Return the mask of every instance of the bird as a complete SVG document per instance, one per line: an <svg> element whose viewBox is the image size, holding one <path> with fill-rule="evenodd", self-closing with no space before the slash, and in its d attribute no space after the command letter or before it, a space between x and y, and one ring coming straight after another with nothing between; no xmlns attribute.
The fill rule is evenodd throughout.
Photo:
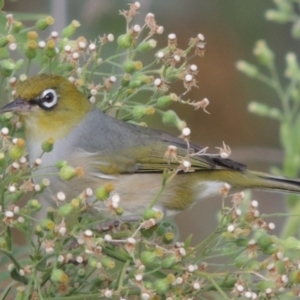
<svg viewBox="0 0 300 300"><path fill-rule="evenodd" d="M68 200L77 196L87 187L93 189L111 183L121 200L120 204L124 210L124 215L137 215L141 214L154 203L153 208L162 211L165 216L171 216L191 207L200 200L217 195L225 185L233 190L258 189L300 194L300 180L278 177L265 173L248 170L245 165L220 155L209 155L199 146L182 138L160 131L146 127L140 126L111 117L103 112L91 103L85 95L72 83L67 78L51 74L39 74L19 82L15 90L13 101L2 107L1 112L12 112L18 114L24 126L30 163L33 163L42 153L41 144L46 140L50 138L54 139L53 151L42 154L42 166L33 171L33 178L36 183L48 174L51 184L43 195L46 201L53 203L55 195L60 191L64 192ZM58 161L67 161L69 165L75 168L79 166L83 169L83 176L67 181L61 179L55 166ZM166 185L162 188L165 174L175 174L171 176ZM166 156L168 149L177 157L173 160ZM189 170L185 170L180 164L188 160Z"/></svg>

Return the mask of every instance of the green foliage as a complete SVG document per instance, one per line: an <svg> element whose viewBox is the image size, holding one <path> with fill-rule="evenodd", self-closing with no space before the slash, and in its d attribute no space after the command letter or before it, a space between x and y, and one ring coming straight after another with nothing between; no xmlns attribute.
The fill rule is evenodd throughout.
<svg viewBox="0 0 300 300"><path fill-rule="evenodd" d="M62 190L55 197L55 207L49 207L38 199L47 189L50 183L46 175L40 184L35 184L30 174L33 169L40 168L44 154L53 149L53 140L47 140L41 146L43 155L30 164L26 158L26 147L19 118L9 113L0 116L0 254L0 281L9 280L9 284L0 290L0 299L109 299L196 299L209 297L255 299L285 299L289 296L298 296L300 287L299 254L300 241L295 238L281 238L270 234L275 224L267 222L268 215L261 217L256 200L252 201L242 193L229 196L223 191L223 201L230 202L219 212L219 224L208 237L197 245L193 247L191 235L183 242L179 241L177 228L172 220L162 218L163 213L152 209L156 199L140 218L129 219L123 218L122 197L114 193L113 185L109 184L92 191L88 187L74 199L67 199ZM98 38L96 42L90 43L83 37L73 38L80 23L74 20L61 33L51 32L50 36L45 37L42 31L51 26L55 20L48 16L39 16L31 29L11 15L0 14L0 27L4 33L0 38L0 59L1 88L8 95L13 92L17 82L24 79L30 74L32 65L38 65L40 72L55 73L67 77L105 112L114 111L119 118L133 122L141 122L145 116L158 113L164 123L181 129L187 126L173 110L163 110L174 102L205 109L209 102L206 98L197 102L182 99L196 84L197 65L189 63L191 59L204 54L205 44L203 34L191 39L185 51L179 48L175 34L170 34L164 47L153 53L156 46L155 34L161 34L164 27L157 25L152 13L146 16L144 26L129 26L139 7L136 1L127 11L121 11L126 20L126 32L115 40L112 34L106 34ZM274 61L274 54L264 41L258 41L254 53L261 66L265 67L270 75L264 75L257 66L244 62L238 62L238 68L250 77L263 81L278 93L283 108L269 107L261 103L250 103L249 108L252 112L278 120L281 125L281 140L286 153L283 173L294 176L299 170L299 142L295 142L299 125L299 86L300 74L295 54L288 54L286 58L286 76L289 82L286 86L280 82ZM297 16L290 1L276 1L278 10L272 12L274 20L282 22L294 21L292 34L297 37ZM67 161L56 163L58 177L68 181L81 176L82 169L69 167ZM108 43L116 43L116 53L106 58L102 58L102 50ZM169 86L173 81L183 85L183 92L180 96L172 93ZM26 237L26 245L20 248L13 240L18 231ZM39 220L35 214L43 209L48 213ZM166 172L163 178L163 188L170 178ZM28 199L23 206L20 201L24 196ZM148 65L143 62L152 57L152 62ZM143 103L135 99L147 99ZM20 57L16 59L16 50Z"/></svg>
<svg viewBox="0 0 300 300"><path fill-rule="evenodd" d="M274 91L277 96L280 109L277 102L272 107L260 102L251 102L248 107L249 111L254 113L260 116L272 118L279 122L280 129L279 133L280 141L284 151L284 157L282 170L276 170L276 174L289 177L299 177L300 163L299 155L300 151L300 141L299 137L300 131L300 96L299 92L300 88L300 69L296 53L287 53L285 57L285 65L284 78L279 72L275 62L275 55L265 41L261 40L256 43L253 53L258 62L258 66L244 61L237 62L237 68L246 75L260 81ZM300 37L299 32L300 16L296 9L296 5L299 5L298 1L286 0L275 0L276 9L266 11L266 19L279 23L293 23L291 31L293 37L298 39ZM287 237L295 234L298 230L300 223L299 218L290 217L287 222L284 229L283 237ZM300 210L299 200L296 196L292 195L288 197L289 207L292 213L299 214Z"/></svg>

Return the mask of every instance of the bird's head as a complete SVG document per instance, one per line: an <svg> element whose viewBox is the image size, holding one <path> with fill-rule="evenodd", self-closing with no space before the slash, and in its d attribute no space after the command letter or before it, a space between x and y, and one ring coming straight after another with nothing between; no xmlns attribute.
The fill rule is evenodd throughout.
<svg viewBox="0 0 300 300"><path fill-rule="evenodd" d="M50 137L57 139L66 136L85 116L90 109L91 105L84 95L68 79L55 75L40 74L18 83L13 101L9 103L1 109L1 112L15 112L20 115L22 123L24 124L28 138L39 140L44 140Z"/></svg>

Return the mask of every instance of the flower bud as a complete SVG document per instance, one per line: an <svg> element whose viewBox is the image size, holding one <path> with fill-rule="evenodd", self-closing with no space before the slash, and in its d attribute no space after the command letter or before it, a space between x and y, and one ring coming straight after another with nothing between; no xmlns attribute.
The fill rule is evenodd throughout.
<svg viewBox="0 0 300 300"><path fill-rule="evenodd" d="M175 278L174 274L169 273L166 278L162 279L159 279L154 282L154 289L156 293L161 294L165 294L169 289L171 285L175 280Z"/></svg>
<svg viewBox="0 0 300 300"><path fill-rule="evenodd" d="M25 142L22 138L18 139L16 144L15 144L9 148L9 156L14 160L20 159L23 155L24 157Z"/></svg>
<svg viewBox="0 0 300 300"><path fill-rule="evenodd" d="M117 42L120 48L125 49L131 48L134 44L134 40L132 36L128 34L123 34L118 37Z"/></svg>
<svg viewBox="0 0 300 300"><path fill-rule="evenodd" d="M270 48L269 48L264 40L259 40L257 42L253 52L257 57L261 63L262 64L269 67L273 64L274 60L274 54Z"/></svg>
<svg viewBox="0 0 300 300"><path fill-rule="evenodd" d="M35 40L35 42L38 38L38 33L35 31L30 31L28 32L27 33L27 39L30 40Z"/></svg>
<svg viewBox="0 0 300 300"><path fill-rule="evenodd" d="M34 199L30 199L27 203L27 205L31 210L35 212L39 211L42 207L42 206L38 200Z"/></svg>
<svg viewBox="0 0 300 300"><path fill-rule="evenodd" d="M144 264L145 266L154 267L158 267L160 264L161 263L157 256L154 252L148 251L142 251L140 255L140 259L143 265Z"/></svg>
<svg viewBox="0 0 300 300"><path fill-rule="evenodd" d="M55 44L54 40L48 40L46 44L45 51L45 53L48 58L52 58L56 56L56 53Z"/></svg>
<svg viewBox="0 0 300 300"><path fill-rule="evenodd" d="M48 219L43 219L40 224L41 228L47 231L53 230L55 226L55 224L52 220Z"/></svg>
<svg viewBox="0 0 300 300"><path fill-rule="evenodd" d="M291 31L292 36L296 39L299 39L300 37L300 22L299 20L295 22L294 21Z"/></svg>
<svg viewBox="0 0 300 300"><path fill-rule="evenodd" d="M15 69L15 64L13 60L9 59L5 59L0 62L0 72L3 77L10 77L13 72Z"/></svg>
<svg viewBox="0 0 300 300"><path fill-rule="evenodd" d="M135 105L132 111L133 118L136 120L138 120L144 117L147 113L146 114L147 108L147 106L140 105L136 105L136 107Z"/></svg>
<svg viewBox="0 0 300 300"><path fill-rule="evenodd" d="M300 272L299 270L295 270L291 272L289 278L290 281L295 284L299 284L300 282Z"/></svg>
<svg viewBox="0 0 300 300"><path fill-rule="evenodd" d="M154 39L149 39L151 40L141 42L137 47L137 49L138 51L143 53L144 52L150 51L151 50L155 48L157 43Z"/></svg>
<svg viewBox="0 0 300 300"><path fill-rule="evenodd" d="M16 289L17 293L15 297L15 300L24 300L26 299L25 292L26 290L24 286L18 286Z"/></svg>
<svg viewBox="0 0 300 300"><path fill-rule="evenodd" d="M52 274L51 272L51 276L50 278L52 282L57 283L64 283L64 284L68 283L69 279L68 275L62 270L60 269L53 269Z"/></svg>
<svg viewBox="0 0 300 300"><path fill-rule="evenodd" d="M51 152L53 150L54 140L53 138L48 138L47 140L43 142L41 146L44 153L45 152Z"/></svg>
<svg viewBox="0 0 300 300"><path fill-rule="evenodd" d="M23 26L22 22L18 21L14 22L12 29L12 33L14 34L18 34L21 30Z"/></svg>
<svg viewBox="0 0 300 300"><path fill-rule="evenodd" d="M176 101L178 100L178 96L175 94L174 93L164 96L162 96L157 99L157 106L160 108L164 108L168 106L172 101Z"/></svg>
<svg viewBox="0 0 300 300"><path fill-rule="evenodd" d="M58 214L62 217L66 217L72 213L73 211L73 205L71 203L68 203L64 204L58 208Z"/></svg>
<svg viewBox="0 0 300 300"><path fill-rule="evenodd" d="M161 264L162 268L167 269L171 268L177 263L178 259L175 254L171 254L166 257L162 259Z"/></svg>
<svg viewBox="0 0 300 300"><path fill-rule="evenodd" d="M36 28L40 30L44 30L48 27L52 25L53 25L54 21L54 18L50 16L48 16L45 18L37 20L36 24L35 25Z"/></svg>
<svg viewBox="0 0 300 300"><path fill-rule="evenodd" d="M59 172L60 178L67 181L72 179L73 178L77 175L76 172L75 168L72 167L68 165L66 165L62 167Z"/></svg>
<svg viewBox="0 0 300 300"><path fill-rule="evenodd" d="M273 244L273 240L271 236L266 234L263 235L257 239L257 246L261 248L263 250L267 248L271 245Z"/></svg>
<svg viewBox="0 0 300 300"><path fill-rule="evenodd" d="M150 208L146 209L143 213L143 219L148 220L152 218L155 218L156 216L156 210L154 210Z"/></svg>
<svg viewBox="0 0 300 300"><path fill-rule="evenodd" d="M106 256L105 256L101 258L100 261L104 268L108 269L112 269L115 268L115 261L112 259Z"/></svg>
<svg viewBox="0 0 300 300"><path fill-rule="evenodd" d="M77 20L73 20L70 25L69 25L62 30L62 37L64 38L68 38L70 37L75 33L76 29L80 27L80 23Z"/></svg>
<svg viewBox="0 0 300 300"><path fill-rule="evenodd" d="M165 125L178 127L181 121L179 117L177 115L173 110L169 110L165 112L163 112L163 115L162 120Z"/></svg>
<svg viewBox="0 0 300 300"><path fill-rule="evenodd" d="M38 44L37 43L35 40L29 40L25 45L25 55L28 59L32 59L36 57L37 53Z"/></svg>
<svg viewBox="0 0 300 300"><path fill-rule="evenodd" d="M258 68L254 65L250 64L245 61L238 61L236 65L236 68L240 71L244 73L246 75L253 78L254 77L256 77L259 73L259 72Z"/></svg>
<svg viewBox="0 0 300 300"><path fill-rule="evenodd" d="M130 74L134 72L142 69L143 65L141 61L137 61L127 60L123 63L123 68L125 72L130 73Z"/></svg>
<svg viewBox="0 0 300 300"><path fill-rule="evenodd" d="M121 82L122 87L127 87L129 84L131 79L131 75L126 73L126 75L125 73L122 79Z"/></svg>
<svg viewBox="0 0 300 300"><path fill-rule="evenodd" d="M265 16L267 20L274 21L282 24L285 23L290 22L290 14L281 10L267 10Z"/></svg>
<svg viewBox="0 0 300 300"><path fill-rule="evenodd" d="M108 198L111 191L113 191L114 188L112 184L108 183L109 184L105 184L105 185L100 187L96 189L95 194L96 198L99 200L104 200Z"/></svg>
<svg viewBox="0 0 300 300"><path fill-rule="evenodd" d="M0 46L1 48L6 46L10 43L16 42L15 41L15 39L13 35L6 35L8 36L4 36L0 37Z"/></svg>
<svg viewBox="0 0 300 300"><path fill-rule="evenodd" d="M170 231L169 231L164 234L162 239L163 243L168 244L172 243L174 241L175 237L174 233Z"/></svg>

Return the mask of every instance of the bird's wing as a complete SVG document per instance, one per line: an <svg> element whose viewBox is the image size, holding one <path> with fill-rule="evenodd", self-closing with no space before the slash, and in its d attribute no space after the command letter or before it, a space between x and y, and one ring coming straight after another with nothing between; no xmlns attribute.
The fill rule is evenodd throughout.
<svg viewBox="0 0 300 300"><path fill-rule="evenodd" d="M185 158L190 161L192 170L197 171L211 169L235 169L242 170L246 166L228 159L223 159L218 156L213 156L203 153L200 155L191 155L191 150L195 153L201 151L202 148L194 144L190 143L190 148L188 149L187 144L184 140L175 136L159 131L126 123L109 117L98 111L94 111L86 118L88 122L82 124L82 127L87 126L86 130L81 130L79 125L76 141L81 141L81 145L76 145L76 148L86 149L84 151L80 151L79 154L85 165L89 167L92 172L102 174L101 176L122 174L156 172L162 172L166 169L176 169ZM169 145L177 146L176 159L166 159L166 154ZM88 131L93 132L94 136L85 135ZM77 138L81 131L81 137ZM101 119L101 123L97 122Z"/></svg>

